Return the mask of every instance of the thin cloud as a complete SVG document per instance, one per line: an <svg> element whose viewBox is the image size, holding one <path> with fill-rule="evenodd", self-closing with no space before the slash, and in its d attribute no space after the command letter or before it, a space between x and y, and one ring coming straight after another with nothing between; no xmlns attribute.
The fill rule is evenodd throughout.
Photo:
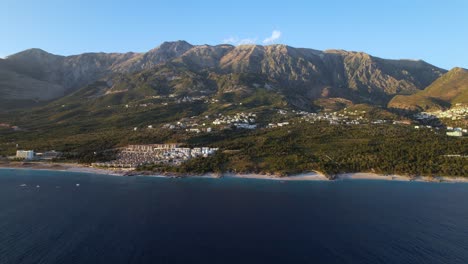
<svg viewBox="0 0 468 264"><path fill-rule="evenodd" d="M239 40L239 41L237 45L244 45L255 44L257 42L257 38L247 38Z"/></svg>
<svg viewBox="0 0 468 264"><path fill-rule="evenodd" d="M248 45L255 44L259 41L257 37L253 38L252 37L248 38L240 38L236 36L230 36L230 37L223 39L223 43L227 44L238 45ZM265 45L271 44L275 42L281 38L282 34L282 32L278 30L273 30L271 36L263 40L263 44L267 44Z"/></svg>
<svg viewBox="0 0 468 264"><path fill-rule="evenodd" d="M271 44L278 40L281 36L282 35L281 31L277 30L275 30L273 31L271 36L263 40L263 43L266 44Z"/></svg>
<svg viewBox="0 0 468 264"><path fill-rule="evenodd" d="M224 39L223 38L223 43L228 44L235 44L239 41L237 37L232 37L231 35L231 37Z"/></svg>
<svg viewBox="0 0 468 264"><path fill-rule="evenodd" d="M238 45L245 45L254 44L257 42L257 38L247 38L239 39L238 37L234 37L232 36L223 40L223 43L227 44Z"/></svg>

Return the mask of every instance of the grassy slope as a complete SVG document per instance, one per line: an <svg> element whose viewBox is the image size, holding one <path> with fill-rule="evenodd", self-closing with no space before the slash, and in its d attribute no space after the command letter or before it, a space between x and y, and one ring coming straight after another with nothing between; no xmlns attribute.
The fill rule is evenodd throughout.
<svg viewBox="0 0 468 264"><path fill-rule="evenodd" d="M448 108L454 104L459 103L468 103L468 71L460 68L455 68L444 75L424 90L413 95L406 96L400 95L391 100L389 107L410 109L415 110L420 110L439 109Z"/></svg>
<svg viewBox="0 0 468 264"><path fill-rule="evenodd" d="M164 169L180 172L195 172L222 171L272 173L284 175L313 170L317 170L330 174L349 172L371 171L379 173L393 173L413 175L441 175L466 176L468 172L468 165L464 158L444 158L445 154L457 154L464 155L468 154L468 146L465 139L461 138L455 139L446 137L443 133L439 134L429 130L417 131L409 127L384 125L380 126L331 126L327 124L315 124L299 123L292 126L276 129L266 129L250 132L239 133L229 132L225 135L202 135L190 138L187 142L191 145L198 146L208 145L219 147L223 151L210 158L189 162L181 167Z"/></svg>

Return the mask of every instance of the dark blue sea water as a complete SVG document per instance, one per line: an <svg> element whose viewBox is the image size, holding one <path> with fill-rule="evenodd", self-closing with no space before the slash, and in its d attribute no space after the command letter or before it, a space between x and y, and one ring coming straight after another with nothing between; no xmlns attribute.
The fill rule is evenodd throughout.
<svg viewBox="0 0 468 264"><path fill-rule="evenodd" d="M367 181L315 182L287 182L241 179L174 179L143 177L121 177L74 173L0 169L0 263L87 263L350 263L457 263L468 264L468 184L446 184Z"/></svg>

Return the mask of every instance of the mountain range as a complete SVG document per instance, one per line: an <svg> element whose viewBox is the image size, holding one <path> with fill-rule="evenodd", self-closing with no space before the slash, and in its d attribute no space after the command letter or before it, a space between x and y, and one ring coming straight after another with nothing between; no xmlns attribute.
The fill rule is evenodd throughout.
<svg viewBox="0 0 468 264"><path fill-rule="evenodd" d="M31 49L0 59L0 101L9 102L3 106L18 106L51 101L58 99L77 102L102 101L108 103L121 104L153 96L209 96L223 99L240 100L261 90L273 95L282 97L290 105L303 109L325 108L341 102L358 103L386 106L389 102L391 107L413 108L412 98L437 98L453 85L448 79L455 78L464 85L458 86L454 101L466 101L466 77L459 77L467 72L459 68L449 72L420 60L391 60L375 57L365 53L340 50L327 50L323 51L279 45L262 46L258 45L243 45L239 46L225 45L192 45L184 41L166 42L145 53L88 53L71 56L62 56L51 54L39 49ZM422 92L427 87L428 92Z"/></svg>

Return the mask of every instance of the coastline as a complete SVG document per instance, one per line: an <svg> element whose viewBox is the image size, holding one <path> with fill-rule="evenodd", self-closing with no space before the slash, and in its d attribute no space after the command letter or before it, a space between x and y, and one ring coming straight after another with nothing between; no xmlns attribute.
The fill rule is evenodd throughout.
<svg viewBox="0 0 468 264"><path fill-rule="evenodd" d="M98 168L76 163L56 163L34 162L9 162L7 163L0 163L0 169L13 169L34 170L57 171L69 172L86 173L115 176L139 176L176 178L187 178L191 177L196 178L227 178L250 179L265 180L288 181L336 181L359 180L399 181L400 182L428 182L451 183L468 183L468 178L460 177L436 176L432 177L426 176L419 176L413 177L401 175L384 175L366 172L350 173L346 173L335 175L332 179L321 173L316 171L286 176L267 175L251 173L240 174L236 173L225 173L219 174L215 173L211 173L192 175L187 175L183 176L171 173L161 174L157 174L153 172L138 172L133 170L117 169L106 169Z"/></svg>
<svg viewBox="0 0 468 264"><path fill-rule="evenodd" d="M128 171L122 170L115 170L95 168L81 164L75 163L58 163L36 162L17 162L11 163L0 163L0 169L11 169L34 170L54 171L86 173L105 175L120 176L125 176Z"/></svg>
<svg viewBox="0 0 468 264"><path fill-rule="evenodd" d="M428 176L417 176L413 177L401 175L384 175L372 173L364 172L357 173L348 173L340 174L335 177L335 180L376 180L393 181L416 182L423 182L456 183L468 183L468 178L453 176L455 177L443 176L436 176L432 177Z"/></svg>

